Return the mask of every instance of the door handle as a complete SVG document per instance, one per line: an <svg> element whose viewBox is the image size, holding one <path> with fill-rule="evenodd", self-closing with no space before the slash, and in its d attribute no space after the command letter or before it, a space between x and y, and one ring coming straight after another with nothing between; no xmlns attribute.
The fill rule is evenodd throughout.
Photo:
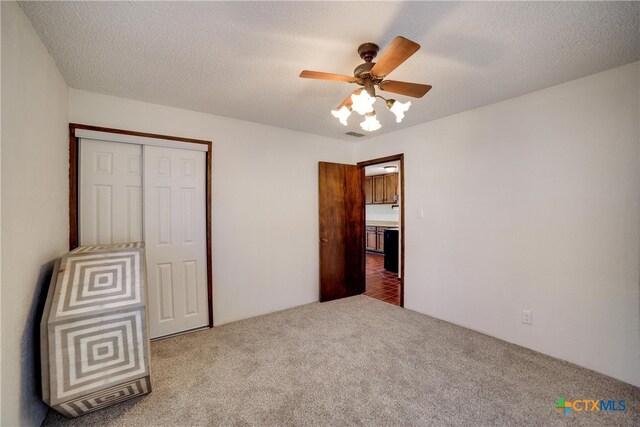
<svg viewBox="0 0 640 427"><path fill-rule="evenodd" d="M328 243L328 239L325 239L323 238L319 240L323 243Z"/></svg>

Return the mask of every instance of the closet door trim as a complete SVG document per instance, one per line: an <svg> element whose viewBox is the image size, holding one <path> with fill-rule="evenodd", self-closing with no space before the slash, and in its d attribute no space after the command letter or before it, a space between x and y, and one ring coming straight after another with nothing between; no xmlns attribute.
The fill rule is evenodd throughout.
<svg viewBox="0 0 640 427"><path fill-rule="evenodd" d="M146 145L153 145L174 148L190 149L200 151L206 151L206 177L205 181L206 191L205 209L206 235L207 284L208 300L209 327L213 327L212 247L211 192L212 141L141 132L73 123L69 123L69 250L75 249L78 245L78 233L79 227L78 220L79 149L80 137L116 142L125 142Z"/></svg>
<svg viewBox="0 0 640 427"><path fill-rule="evenodd" d="M153 137L141 136L125 134L120 134L108 132L83 129L77 129L75 135L77 138L90 139L102 141L126 143L141 145L147 145L167 148L186 149L196 151L208 151L208 145L202 144L170 140Z"/></svg>

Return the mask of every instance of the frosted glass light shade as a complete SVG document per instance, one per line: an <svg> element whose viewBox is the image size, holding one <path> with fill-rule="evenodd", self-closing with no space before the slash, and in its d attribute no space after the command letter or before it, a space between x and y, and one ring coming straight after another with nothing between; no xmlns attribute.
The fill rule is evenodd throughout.
<svg viewBox="0 0 640 427"><path fill-rule="evenodd" d="M340 110L332 110L331 112L333 116L339 119L340 123L344 125L345 126L347 126L347 119L350 115L352 110L347 107L347 106L343 106Z"/></svg>
<svg viewBox="0 0 640 427"><path fill-rule="evenodd" d="M363 130L368 131L375 131L381 128L381 125L377 119L375 114L374 112L366 115L365 119L360 125Z"/></svg>
<svg viewBox="0 0 640 427"><path fill-rule="evenodd" d="M411 105L410 101L404 104L396 100L391 104L390 110L396 117L396 122L399 123L403 120L404 116L404 113L409 109Z"/></svg>
<svg viewBox="0 0 640 427"><path fill-rule="evenodd" d="M352 105L352 109L358 113L362 115L369 113L374 111L373 104L377 98L370 96L366 90L361 90L360 94L351 94Z"/></svg>

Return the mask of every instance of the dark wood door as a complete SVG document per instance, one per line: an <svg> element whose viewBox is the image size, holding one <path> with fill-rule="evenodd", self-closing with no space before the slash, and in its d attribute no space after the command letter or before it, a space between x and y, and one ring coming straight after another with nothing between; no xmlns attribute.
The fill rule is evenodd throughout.
<svg viewBox="0 0 640 427"><path fill-rule="evenodd" d="M353 165L319 162L319 175L320 275L320 301L328 301L364 293L365 288L364 267L364 209L363 170L357 166Z"/></svg>

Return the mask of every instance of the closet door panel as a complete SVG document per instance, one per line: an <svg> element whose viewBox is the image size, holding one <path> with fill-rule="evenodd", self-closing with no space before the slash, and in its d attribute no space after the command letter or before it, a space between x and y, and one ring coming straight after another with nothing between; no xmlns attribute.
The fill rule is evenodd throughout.
<svg viewBox="0 0 640 427"><path fill-rule="evenodd" d="M142 146L139 145L82 139L80 143L79 216L79 245L110 244L143 240L142 229Z"/></svg>
<svg viewBox="0 0 640 427"><path fill-rule="evenodd" d="M206 162L206 153L195 151L158 147L144 146L144 230L146 243L149 278L150 318L151 337L155 338L201 327L208 326L206 259L206 221L205 216L206 182L205 178Z"/></svg>

